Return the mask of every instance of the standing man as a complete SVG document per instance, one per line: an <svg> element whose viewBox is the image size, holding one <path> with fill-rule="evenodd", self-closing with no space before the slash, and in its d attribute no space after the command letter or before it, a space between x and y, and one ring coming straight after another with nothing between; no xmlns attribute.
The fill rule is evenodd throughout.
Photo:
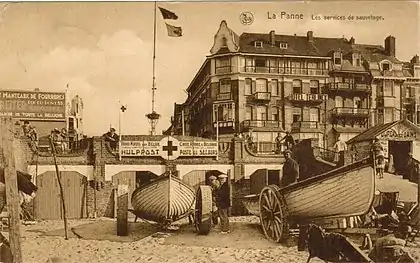
<svg viewBox="0 0 420 263"><path fill-rule="evenodd" d="M215 225L219 224L218 223L218 219L219 215L218 214L217 204L218 198L217 200L218 191L220 187L220 183L215 176L210 176L209 178L211 189L212 187L212 220Z"/></svg>
<svg viewBox="0 0 420 263"><path fill-rule="evenodd" d="M336 153L338 153L338 164L337 162L338 167L343 166L344 164L344 154L346 150L347 152L347 144L342 140L340 136L338 136L337 141L334 146Z"/></svg>
<svg viewBox="0 0 420 263"><path fill-rule="evenodd" d="M228 211L231 206L230 197L230 186L227 181L227 177L229 177L225 174L221 174L218 176L220 183L220 187L218 191L218 194L217 199L219 216L221 220L221 226L222 234L226 234L230 232L229 225Z"/></svg>
<svg viewBox="0 0 420 263"><path fill-rule="evenodd" d="M299 178L299 166L296 161L291 158L291 156L292 152L289 150L285 150L283 153L286 160L283 166L283 175L281 179L281 186L284 187L286 186L297 182Z"/></svg>
<svg viewBox="0 0 420 263"><path fill-rule="evenodd" d="M290 133L291 132L287 131L285 136L280 140L280 144L283 140L288 150L291 150L293 147L295 143L295 141L293 137Z"/></svg>

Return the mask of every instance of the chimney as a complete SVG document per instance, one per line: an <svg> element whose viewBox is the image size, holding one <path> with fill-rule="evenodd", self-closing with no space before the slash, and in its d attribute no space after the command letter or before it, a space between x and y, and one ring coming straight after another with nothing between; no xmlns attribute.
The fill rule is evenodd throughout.
<svg viewBox="0 0 420 263"><path fill-rule="evenodd" d="M313 31L308 31L307 33L307 37L309 42L313 42Z"/></svg>
<svg viewBox="0 0 420 263"><path fill-rule="evenodd" d="M352 36L349 41L350 44L354 45L355 44L355 40Z"/></svg>
<svg viewBox="0 0 420 263"><path fill-rule="evenodd" d="M273 30L271 30L269 34L269 40L271 45L274 46L276 45L275 36L275 31Z"/></svg>
<svg viewBox="0 0 420 263"><path fill-rule="evenodd" d="M388 36L385 40L385 50L387 54L387 55L395 57L396 51L395 37L393 36Z"/></svg>

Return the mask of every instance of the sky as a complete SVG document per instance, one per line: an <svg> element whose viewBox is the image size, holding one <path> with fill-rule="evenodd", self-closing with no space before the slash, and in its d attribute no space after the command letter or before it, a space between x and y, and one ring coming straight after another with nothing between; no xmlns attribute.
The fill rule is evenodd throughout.
<svg viewBox="0 0 420 263"><path fill-rule="evenodd" d="M68 96L80 95L84 101L84 132L89 136L102 134L112 125L118 130L119 108L121 104L127 105L127 110L122 116L122 134L148 134L150 127L145 115L151 111L152 62L153 46L153 18L154 4L149 2L25 2L24 3L0 4L0 89L55 91L63 92L69 83ZM165 24L158 10L157 17L156 66L156 111L162 115L156 129L157 134L169 127L175 102L182 103L186 98L185 91L208 54L221 21L225 20L230 28L239 35L244 32L267 33L273 29L278 34L291 34L304 35L311 29L316 37L355 37L356 43L384 45L384 40L389 34L396 37L397 58L406 62L416 54L420 54L420 2L416 1L315 1L278 1L274 2L233 2L229 3L159 2L158 5L177 14L178 20L167 20L170 24L182 27L183 36L178 38L168 37ZM371 15L384 17L382 21L354 21L312 20L312 15L354 15ZM250 25L242 25L239 18L242 12L252 12L255 21ZM303 13L305 19L299 20L280 19L281 12L294 13ZM268 12L277 14L277 19L268 19Z"/></svg>

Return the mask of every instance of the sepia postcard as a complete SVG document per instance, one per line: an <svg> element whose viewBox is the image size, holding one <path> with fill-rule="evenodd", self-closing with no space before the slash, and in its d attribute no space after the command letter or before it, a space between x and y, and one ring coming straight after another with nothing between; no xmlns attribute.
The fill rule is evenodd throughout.
<svg viewBox="0 0 420 263"><path fill-rule="evenodd" d="M420 262L420 1L293 1L154 1L121 2L45 1L0 2L0 262L14 263L115 262L185 263L236 262Z"/></svg>

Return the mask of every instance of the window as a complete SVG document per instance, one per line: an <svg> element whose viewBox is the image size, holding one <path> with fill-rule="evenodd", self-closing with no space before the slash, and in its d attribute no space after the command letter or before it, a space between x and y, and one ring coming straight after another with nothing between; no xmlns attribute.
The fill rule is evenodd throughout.
<svg viewBox="0 0 420 263"><path fill-rule="evenodd" d="M258 116L257 114L257 120L259 116L259 120L267 120L267 107L265 106L258 106L257 110L258 112L257 111Z"/></svg>
<svg viewBox="0 0 420 263"><path fill-rule="evenodd" d="M293 108L293 122L300 122L301 120L302 109L300 108Z"/></svg>
<svg viewBox="0 0 420 263"><path fill-rule="evenodd" d="M224 58L216 59L216 63L215 68L216 74L227 73L231 72L231 64L230 57L226 58Z"/></svg>
<svg viewBox="0 0 420 263"><path fill-rule="evenodd" d="M245 71L248 72L255 72L255 67L254 69L255 63L255 62L254 58L248 57L246 57L245 60L245 66L246 64Z"/></svg>
<svg viewBox="0 0 420 263"><path fill-rule="evenodd" d="M255 41L254 44L255 47L258 48L262 48L263 46L263 42L261 41Z"/></svg>
<svg viewBox="0 0 420 263"><path fill-rule="evenodd" d="M269 59L269 68L270 73L278 73L279 63L278 59Z"/></svg>
<svg viewBox="0 0 420 263"><path fill-rule="evenodd" d="M252 79L248 78L246 78L245 81L245 95L251 95L252 93Z"/></svg>
<svg viewBox="0 0 420 263"><path fill-rule="evenodd" d="M411 96L411 87L405 87L405 98L410 98Z"/></svg>
<svg viewBox="0 0 420 263"><path fill-rule="evenodd" d="M361 57L359 53L353 53L352 56L353 66L357 66L357 67L361 66Z"/></svg>
<svg viewBox="0 0 420 263"><path fill-rule="evenodd" d="M301 80L293 80L293 92L294 94L301 93L302 93L302 84Z"/></svg>
<svg viewBox="0 0 420 263"><path fill-rule="evenodd" d="M288 48L288 44L283 42L280 42L279 47L282 49L287 49Z"/></svg>
<svg viewBox="0 0 420 263"><path fill-rule="evenodd" d="M234 111L233 104L231 103L227 103L225 104L221 104L217 105L216 109L214 111L214 115L215 113L214 119L220 121L232 121L234 118Z"/></svg>
<svg viewBox="0 0 420 263"><path fill-rule="evenodd" d="M268 92L267 87L267 79L256 79L256 91L259 92Z"/></svg>
<svg viewBox="0 0 420 263"><path fill-rule="evenodd" d="M272 79L271 82L271 95L274 96L279 96L278 80L276 79Z"/></svg>
<svg viewBox="0 0 420 263"><path fill-rule="evenodd" d="M354 104L354 108L358 108L358 109L362 108L362 102L360 98L358 97L354 97L353 100Z"/></svg>
<svg viewBox="0 0 420 263"><path fill-rule="evenodd" d="M342 53L340 52L334 52L334 65L341 65L342 63Z"/></svg>
<svg viewBox="0 0 420 263"><path fill-rule="evenodd" d="M386 81L386 79L383 84L383 96L392 96L390 97L394 96L394 82L391 80Z"/></svg>
<svg viewBox="0 0 420 263"><path fill-rule="evenodd" d="M319 94L319 82L316 80L311 80L310 83L310 93L313 94Z"/></svg>
<svg viewBox="0 0 420 263"><path fill-rule="evenodd" d="M266 67L266 60L262 58L256 58L255 61L255 67Z"/></svg>
<svg viewBox="0 0 420 263"><path fill-rule="evenodd" d="M335 107L340 108L344 107L344 105L343 98L339 96L336 96L335 99Z"/></svg>
<svg viewBox="0 0 420 263"><path fill-rule="evenodd" d="M279 111L278 107L271 107L270 110L271 116L271 120L275 121L279 121L280 120L279 115Z"/></svg>
<svg viewBox="0 0 420 263"><path fill-rule="evenodd" d="M252 107L250 106L246 106L246 112L245 116L246 114L245 119L247 120L251 120L252 118Z"/></svg>
<svg viewBox="0 0 420 263"><path fill-rule="evenodd" d="M385 71L389 71L390 69L390 64L388 63L383 63L382 66L382 70Z"/></svg>
<svg viewBox="0 0 420 263"><path fill-rule="evenodd" d="M231 91L231 79L221 79L219 83L219 93L230 93Z"/></svg>
<svg viewBox="0 0 420 263"><path fill-rule="evenodd" d="M309 111L309 117L311 122L319 122L319 109L317 108L310 108Z"/></svg>

